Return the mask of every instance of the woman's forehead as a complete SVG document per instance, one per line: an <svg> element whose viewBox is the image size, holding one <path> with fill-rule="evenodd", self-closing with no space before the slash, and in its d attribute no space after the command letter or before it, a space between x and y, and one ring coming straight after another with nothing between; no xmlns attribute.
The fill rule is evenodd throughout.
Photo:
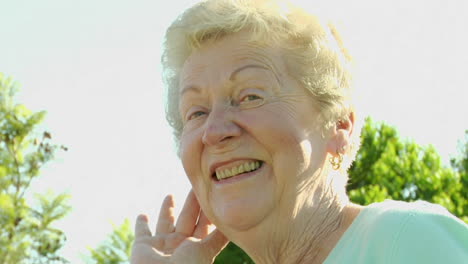
<svg viewBox="0 0 468 264"><path fill-rule="evenodd" d="M193 82L204 78L208 75L215 75L215 77L233 81L238 76L246 73L265 74L270 72L279 80L279 73L283 71L283 63L278 51L274 47L270 47L249 42L241 38L226 38L217 42L208 44L193 52L185 62L180 75L180 89Z"/></svg>

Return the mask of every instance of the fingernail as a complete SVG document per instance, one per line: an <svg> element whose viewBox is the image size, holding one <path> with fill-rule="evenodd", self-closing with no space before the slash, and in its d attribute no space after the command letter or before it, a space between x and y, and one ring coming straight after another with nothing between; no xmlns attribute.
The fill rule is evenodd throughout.
<svg viewBox="0 0 468 264"><path fill-rule="evenodd" d="M140 214L137 219L137 220L141 221L148 222L148 216L143 214Z"/></svg>

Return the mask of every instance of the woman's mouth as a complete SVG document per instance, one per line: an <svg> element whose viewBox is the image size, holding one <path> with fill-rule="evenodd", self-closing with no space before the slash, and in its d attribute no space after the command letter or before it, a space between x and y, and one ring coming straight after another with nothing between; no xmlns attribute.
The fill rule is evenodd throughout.
<svg viewBox="0 0 468 264"><path fill-rule="evenodd" d="M213 173L212 177L217 181L221 181L234 177L246 174L257 170L262 167L262 166L264 162L258 160L256 161L246 161L246 162L230 168L228 168L217 170Z"/></svg>

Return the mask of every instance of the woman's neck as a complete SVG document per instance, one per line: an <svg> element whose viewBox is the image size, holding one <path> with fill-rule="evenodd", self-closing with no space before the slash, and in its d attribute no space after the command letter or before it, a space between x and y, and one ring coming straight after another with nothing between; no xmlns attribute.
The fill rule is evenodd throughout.
<svg viewBox="0 0 468 264"><path fill-rule="evenodd" d="M288 263L322 263L333 249L360 211L362 207L349 203L347 197L340 194L330 194L331 189L323 190L316 189L311 192L301 192L291 204L282 208L294 208L281 211L271 216L260 225L243 232L236 232L231 239L248 253L251 258L258 264ZM312 193L314 197L304 197Z"/></svg>

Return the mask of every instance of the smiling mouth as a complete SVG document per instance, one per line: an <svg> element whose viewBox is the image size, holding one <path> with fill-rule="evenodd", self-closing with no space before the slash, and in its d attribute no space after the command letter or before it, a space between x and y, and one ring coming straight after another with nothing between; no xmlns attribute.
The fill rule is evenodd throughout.
<svg viewBox="0 0 468 264"><path fill-rule="evenodd" d="M237 176L253 172L261 168L264 162L259 160L257 161L250 161L231 168L220 170L215 171L211 177L217 181L220 181L231 178Z"/></svg>

